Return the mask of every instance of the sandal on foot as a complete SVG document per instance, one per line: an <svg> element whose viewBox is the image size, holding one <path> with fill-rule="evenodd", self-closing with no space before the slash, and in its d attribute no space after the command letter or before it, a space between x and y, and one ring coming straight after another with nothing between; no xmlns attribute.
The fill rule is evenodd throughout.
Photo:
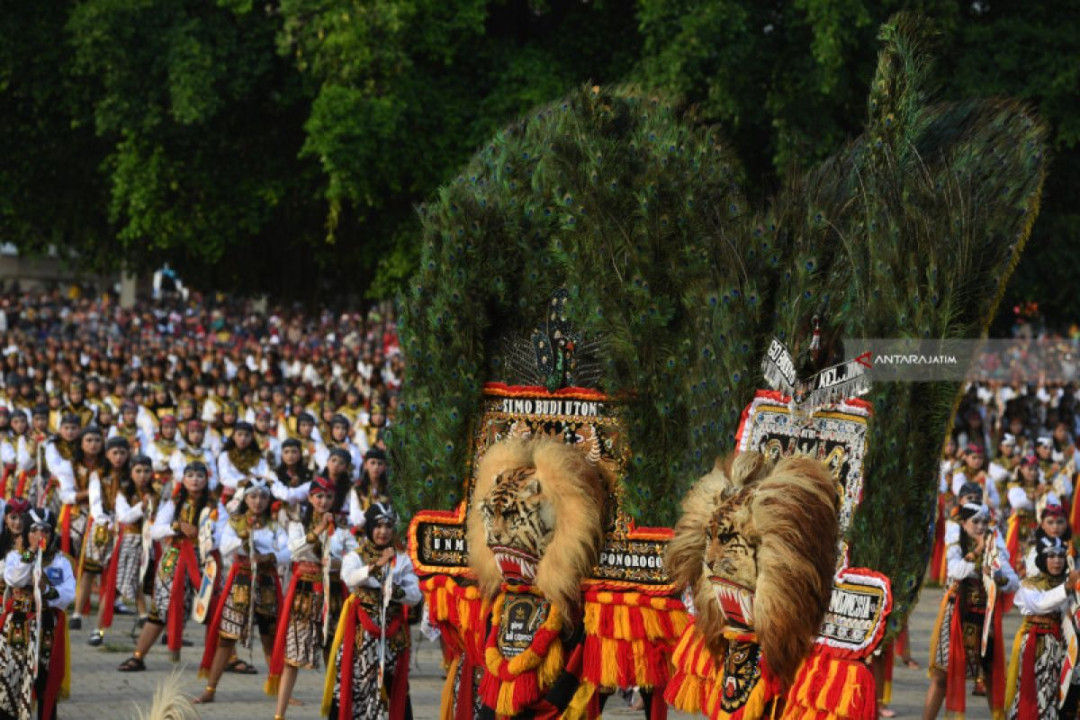
<svg viewBox="0 0 1080 720"><path fill-rule="evenodd" d="M238 659L226 666L226 671L238 674L253 675L258 674L258 669L242 660Z"/></svg>
<svg viewBox="0 0 1080 720"><path fill-rule="evenodd" d="M117 669L121 672L128 672L143 671L147 669L145 663L140 657L132 656L122 663Z"/></svg>

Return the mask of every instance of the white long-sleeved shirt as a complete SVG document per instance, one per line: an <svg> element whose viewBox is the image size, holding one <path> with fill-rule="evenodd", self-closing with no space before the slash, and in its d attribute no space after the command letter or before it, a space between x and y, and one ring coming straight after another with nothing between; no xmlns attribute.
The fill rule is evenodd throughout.
<svg viewBox="0 0 1080 720"><path fill-rule="evenodd" d="M157 541L169 539L181 534L174 531L171 526L175 516L176 504L172 499L167 499L159 508L150 531L151 539ZM218 510L218 519L215 524L214 531L214 546L220 546L220 541L227 515L224 507L219 505Z"/></svg>
<svg viewBox="0 0 1080 720"><path fill-rule="evenodd" d="M227 452L222 452L217 459L218 480L224 487L235 490L240 480L250 476L263 477L270 477L271 473L265 459L261 457L255 465L247 472L241 472L232 462Z"/></svg>
<svg viewBox="0 0 1080 720"><path fill-rule="evenodd" d="M421 596L417 577L411 560L406 553L397 552L391 571L391 582L393 586L400 588L404 593L401 598L397 601L404 605L413 606L420 602ZM342 559L341 578L351 591L358 587L379 588L380 584L379 580L371 574L371 570L359 553L351 552Z"/></svg>
<svg viewBox="0 0 1080 720"><path fill-rule="evenodd" d="M59 480L59 493L62 504L71 504L75 503L75 491L74 470L70 461L63 459L56 447L55 442L51 441L46 444L45 456L49 472Z"/></svg>
<svg viewBox="0 0 1080 720"><path fill-rule="evenodd" d="M1007 497L1010 504L1014 511L1034 511L1036 506L1035 502L1030 499L1024 489L1018 486L1014 486L1009 489ZM1047 495L1046 500L1048 504L1060 504L1061 500L1054 491L1050 491Z"/></svg>
<svg viewBox="0 0 1080 720"><path fill-rule="evenodd" d="M1069 601L1066 584L1062 584L1050 590L1042 590L1034 587L1029 583L1023 583L1015 596L1015 603L1022 615L1046 615L1059 612L1067 611Z"/></svg>
<svg viewBox="0 0 1080 720"><path fill-rule="evenodd" d="M89 495L88 499L90 508L91 517L95 523L112 524L114 511L110 512L104 508L103 499L103 493L100 473L94 472L90 477L88 488Z"/></svg>
<svg viewBox="0 0 1080 720"><path fill-rule="evenodd" d="M4 465L17 465L17 461L18 457L16 444L12 442L9 438L0 438L0 462Z"/></svg>
<svg viewBox="0 0 1080 720"><path fill-rule="evenodd" d="M135 523L142 519L144 515L144 506L141 500L133 505L129 503L127 499L122 492L118 492L116 497L115 506L115 518L118 523L125 524L130 524Z"/></svg>
<svg viewBox="0 0 1080 720"><path fill-rule="evenodd" d="M150 440L144 448L144 453L150 458L154 472L163 472L171 470L170 463L175 452L180 446L180 442L177 438L175 445L171 442L163 448L157 441Z"/></svg>
<svg viewBox="0 0 1080 720"><path fill-rule="evenodd" d="M57 597L47 601L50 607L61 610L65 609L75 600L75 577L69 561L62 553L57 552L48 566L43 569L47 581L59 593ZM26 587L33 582L34 561L24 561L18 552L12 551L6 557L4 569L4 581L10 587Z"/></svg>
<svg viewBox="0 0 1080 720"><path fill-rule="evenodd" d="M276 558L276 565L284 565L289 563L291 556L288 544L288 536L286 530L275 522L268 526L253 530L250 536L254 543L255 553L259 555L273 554ZM223 558L227 563L231 563L235 555L248 553L249 541L239 537L231 523L226 522L223 529L219 548Z"/></svg>
<svg viewBox="0 0 1080 720"><path fill-rule="evenodd" d="M307 531L301 522L290 522L288 530L288 546L293 562L321 562L322 558L318 547L307 542L306 537ZM329 541L330 560L341 560L344 555L352 552L357 546L357 542L348 528L336 527ZM319 539L325 544L327 534L324 530Z"/></svg>
<svg viewBox="0 0 1080 720"><path fill-rule="evenodd" d="M271 492L274 498L293 505L300 503L307 499L309 495L310 481L305 482L295 487L291 487L279 481L276 481L271 484Z"/></svg>
<svg viewBox="0 0 1080 720"><path fill-rule="evenodd" d="M975 577L977 573L975 562L966 560L957 537L957 541L948 545L946 554L948 579L949 583ZM999 592L1006 593L1015 592L1020 583L1019 579L1010 562L1009 553L1001 534L994 530L988 530L993 533L1001 565L999 572L1007 581L1004 585L999 586Z"/></svg>

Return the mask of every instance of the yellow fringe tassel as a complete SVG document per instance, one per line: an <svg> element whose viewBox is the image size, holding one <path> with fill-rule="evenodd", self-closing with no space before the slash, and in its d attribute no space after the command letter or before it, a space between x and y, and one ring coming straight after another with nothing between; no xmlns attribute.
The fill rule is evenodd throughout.
<svg viewBox="0 0 1080 720"><path fill-rule="evenodd" d="M439 716L440 720L453 720L454 710L454 686L453 679L456 675L457 671L462 659L462 656L455 656L447 669L447 680L442 687ZM466 681L463 677L463 682Z"/></svg>
<svg viewBox="0 0 1080 720"><path fill-rule="evenodd" d="M1015 697L1018 691L1021 649L1022 649L1023 639L1026 634L1026 623L1022 623L1014 639L1007 675L1005 708L1012 707Z"/></svg>
<svg viewBox="0 0 1080 720"><path fill-rule="evenodd" d="M560 719L561 720L586 720L588 717L589 705L592 698L596 691L596 686L586 681L582 681L579 685L577 690Z"/></svg>
<svg viewBox="0 0 1080 720"><path fill-rule="evenodd" d="M337 655L343 641L345 623L339 620L336 629L327 666L321 709L321 717L326 717L329 713L333 698L333 691L338 669L337 664ZM344 603L339 618L345 618L352 610L358 596L351 593Z"/></svg>

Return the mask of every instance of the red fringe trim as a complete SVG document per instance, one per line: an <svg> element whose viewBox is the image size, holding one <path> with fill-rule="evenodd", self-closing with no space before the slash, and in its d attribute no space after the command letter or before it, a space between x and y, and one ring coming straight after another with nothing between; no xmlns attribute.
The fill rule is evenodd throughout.
<svg viewBox="0 0 1080 720"><path fill-rule="evenodd" d="M665 686L670 678L670 662L677 643L691 621L680 599L650 596L640 593L620 593L588 590L585 595L585 623L586 635L582 679L594 685L607 688L640 686L647 689Z"/></svg>
<svg viewBox="0 0 1080 720"><path fill-rule="evenodd" d="M801 665L793 684L787 694L783 718L794 720L874 720L877 716L877 702L876 685L871 671L867 665L860 661L831 656L826 648L817 645L808 659Z"/></svg>

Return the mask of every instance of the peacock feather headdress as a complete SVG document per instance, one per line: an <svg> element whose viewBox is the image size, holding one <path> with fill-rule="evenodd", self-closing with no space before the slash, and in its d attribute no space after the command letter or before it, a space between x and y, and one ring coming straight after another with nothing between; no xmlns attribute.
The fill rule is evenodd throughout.
<svg viewBox="0 0 1080 720"><path fill-rule="evenodd" d="M458 177L421 210L424 244L421 263L403 314L403 347L411 365L401 421L391 432L391 455L410 507L451 507L463 499L471 428L485 382L511 380L502 347L507 332L532 328L558 288L566 288L565 318L590 346L592 378L605 393L625 399L629 452L624 480L624 508L642 523L671 525L689 484L734 446L741 412L762 384L761 361L774 337L798 349L815 314L835 338L975 338L983 336L1036 216L1045 169L1044 128L1026 107L1008 99L932 102L925 27L906 15L882 27L883 47L871 88L865 132L827 161L788 182L762 211L748 206L738 187L738 161L717 130L699 125L692 111L631 88L585 88L516 122L490 141ZM847 534L853 562L890 576L896 601L892 621L901 623L916 596L930 547L938 451L958 393L956 383L874 383L863 502Z"/></svg>

